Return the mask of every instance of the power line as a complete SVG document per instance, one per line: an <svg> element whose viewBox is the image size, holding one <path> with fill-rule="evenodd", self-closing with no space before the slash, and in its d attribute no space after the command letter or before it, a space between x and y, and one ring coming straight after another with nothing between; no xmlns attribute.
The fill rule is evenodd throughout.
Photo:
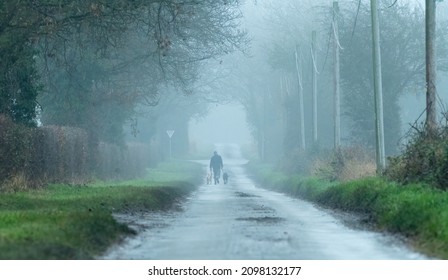
<svg viewBox="0 0 448 280"><path fill-rule="evenodd" d="M390 8L394 6L398 1L399 0L395 0L391 5L386 8Z"/></svg>
<svg viewBox="0 0 448 280"><path fill-rule="evenodd" d="M331 28L332 30L331 26L328 33L329 34L328 38L327 43L326 53L323 65L321 69L321 71L322 73L325 68L328 56L330 43L331 41L332 32Z"/></svg>
<svg viewBox="0 0 448 280"><path fill-rule="evenodd" d="M355 18L354 26L353 27L350 41L352 41L354 34L356 26L359 13L360 10L361 0L359 0L358 3L357 12Z"/></svg>

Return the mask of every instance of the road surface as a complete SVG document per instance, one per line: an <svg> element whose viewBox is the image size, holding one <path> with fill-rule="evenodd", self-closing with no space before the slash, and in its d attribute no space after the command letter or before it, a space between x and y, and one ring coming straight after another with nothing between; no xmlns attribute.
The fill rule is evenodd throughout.
<svg viewBox="0 0 448 280"><path fill-rule="evenodd" d="M426 257L407 248L399 239L379 233L366 230L357 224L355 217L333 213L329 210L321 209L308 202L258 187L246 174L238 146L232 145L223 145L216 148L223 157L225 169L230 175L229 184L207 185L205 181L208 160L204 160L204 184L182 205L183 211L160 212L137 215L121 215L116 218L139 229L139 234L110 249L101 259L187 259L191 260L202 259L208 260L221 259L225 260L248 259L262 260L267 259L288 260L292 259L313 260L332 260L336 259L349 260L360 259L364 260L377 259L383 260L394 259L422 259Z"/></svg>

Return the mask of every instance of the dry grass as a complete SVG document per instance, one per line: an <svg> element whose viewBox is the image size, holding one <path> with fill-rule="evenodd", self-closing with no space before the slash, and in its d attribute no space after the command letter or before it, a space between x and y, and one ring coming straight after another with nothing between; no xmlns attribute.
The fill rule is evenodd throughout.
<svg viewBox="0 0 448 280"><path fill-rule="evenodd" d="M373 162L350 161L349 161L347 162L346 162L344 167L338 179L342 182L347 182L353 180L374 176L376 175L376 164Z"/></svg>
<svg viewBox="0 0 448 280"><path fill-rule="evenodd" d="M20 173L15 175L11 178L4 181L0 184L0 192L16 192L25 191L31 189L36 189L38 185L35 184L30 182L23 173Z"/></svg>
<svg viewBox="0 0 448 280"><path fill-rule="evenodd" d="M376 175L376 164L373 158L364 150L358 147L348 147L325 156L317 158L313 161L310 172L311 175L333 181L345 182Z"/></svg>

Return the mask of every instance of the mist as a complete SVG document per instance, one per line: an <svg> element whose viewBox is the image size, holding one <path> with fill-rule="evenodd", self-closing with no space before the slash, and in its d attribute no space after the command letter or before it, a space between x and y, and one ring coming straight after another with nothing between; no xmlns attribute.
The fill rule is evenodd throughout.
<svg viewBox="0 0 448 280"><path fill-rule="evenodd" d="M209 113L205 117L191 120L189 124L189 130L190 142L197 147L210 147L217 143L233 143L242 146L250 144L253 140L246 120L246 115L244 109L241 105L229 104L225 105L212 104L209 109Z"/></svg>
<svg viewBox="0 0 448 280"><path fill-rule="evenodd" d="M160 96L161 103L170 100L169 110L155 109L150 120L164 123L153 137L162 134L158 141L165 145L164 132L167 125L176 130L173 147L177 154L211 148L216 143L227 142L253 146L258 152L258 157L267 160L277 160L295 150L320 149L332 149L336 143L334 107L333 48L331 36L331 12L333 1L262 1L244 1L240 24L250 40L245 47L230 53L202 62L198 68L198 76L189 89L194 93L185 97L178 88L171 88L169 94L162 92ZM416 1L407 3L397 3L387 9L384 3L382 9L383 79L386 151L388 155L397 154L404 143L404 136L410 128L409 124L422 121L421 115L425 107L424 72L423 1ZM339 40L341 57L341 70L340 139L342 146L358 146L373 153L374 147L373 77L371 61L370 39L370 18L369 5L361 3L359 13L356 1L340 1L341 17ZM448 97L446 90L447 77L442 71L439 77L439 113L444 112L444 102ZM316 69L317 112L313 112L312 81L312 67ZM310 54L311 32L316 31L316 48L312 63ZM403 32L395 28L394 17L409 23ZM441 3L439 11L439 23L443 26L446 3ZM408 41L410 46L393 51L399 44L399 40ZM298 98L298 66L300 73L302 101ZM297 66L294 55L297 50L301 60ZM401 63L390 63L399 58ZM442 47L440 55L447 52ZM185 103L190 104L185 112ZM175 123L186 119L183 124ZM303 112L298 108L303 105Z"/></svg>
<svg viewBox="0 0 448 280"><path fill-rule="evenodd" d="M252 0L76 1L72 0L42 1L1 0L0 9L0 193L6 192L0 205L5 215L0 218L0 227L9 229L0 241L0 256L35 259L43 252L45 259L70 258L92 259L115 242L131 242L109 258L150 259L290 259L425 259L404 247L399 242L365 230L378 221L383 230L412 237L412 243L425 250L446 249L448 233L444 231L447 209L441 207L448 198L432 186L447 191L448 147L448 0L378 1L379 32L373 32L371 2L355 0ZM423 7L437 2L436 40L428 40L425 22L431 13ZM247 266L250 275L276 275L279 268L291 271L291 266L272 267L266 266ZM372 49L381 51L381 64L372 57ZM341 209L355 213L353 219L340 213ZM435 82L427 69L437 73ZM323 211L314 205L325 202ZM331 207L340 207L333 217ZM123 214L123 221L117 220L115 214Z"/></svg>
<svg viewBox="0 0 448 280"><path fill-rule="evenodd" d="M32 126L74 129L92 151L107 147L111 156L118 150L124 153L130 147L144 147L150 155L150 164L154 165L172 156L182 157L203 149L208 150L216 143L228 142L251 146L261 160L277 162L288 156L293 161L304 153L330 150L337 146L348 147L359 146L373 154L375 147L375 131L370 6L362 1L339 1L338 17L333 16L333 0L305 1L206 1L181 7L174 5L164 5L157 2L127 7L118 6L111 14L94 15L85 22L75 22L69 26L54 24L51 32L36 33L30 29L23 39L7 35L20 41L5 45L2 53L9 54L8 45L34 43L21 53L24 65L17 65L16 77L5 75L5 84L10 84L3 95L0 109L16 122ZM415 1L382 1L380 9L384 108L385 148L387 155L398 155L409 123L417 122L424 109L425 79L424 13L423 0ZM438 112L441 118L446 110L448 57L447 1L438 3ZM335 52L337 48L340 54L339 74L340 114L336 115L335 88ZM36 13L36 26L44 26L47 20ZM154 21L145 21L147 16L159 15L162 8L163 16ZM65 7L61 14L71 18L75 12ZM335 17L338 22L338 37L333 39ZM168 139L166 130L175 130L172 139ZM126 9L135 9L128 18ZM15 56L6 57L13 64ZM87 15L93 11L85 6ZM29 17L19 13L18 18Z"/></svg>

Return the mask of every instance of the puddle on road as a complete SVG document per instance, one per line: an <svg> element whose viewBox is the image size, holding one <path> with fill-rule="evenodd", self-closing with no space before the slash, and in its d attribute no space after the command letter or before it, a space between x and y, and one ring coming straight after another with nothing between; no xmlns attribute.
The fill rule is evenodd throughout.
<svg viewBox="0 0 448 280"><path fill-rule="evenodd" d="M150 212L144 212L137 214L113 214L114 218L120 223L125 224L132 229L139 233L144 231L155 230L170 227L171 223L176 217L180 211L171 211L164 211L156 212L158 211Z"/></svg>
<svg viewBox="0 0 448 280"><path fill-rule="evenodd" d="M235 192L236 196L241 197L260 197L256 195L255 195L242 192Z"/></svg>
<svg viewBox="0 0 448 280"><path fill-rule="evenodd" d="M252 210L258 212L270 213L274 213L275 211L276 210L270 207L268 207L264 205L257 205L253 207L252 206Z"/></svg>
<svg viewBox="0 0 448 280"><path fill-rule="evenodd" d="M279 223L285 221L285 219L284 218L276 217L271 217L265 216L263 217L250 217L240 218L236 218L236 220L241 221L247 221L261 223L268 223L270 224L275 223Z"/></svg>

